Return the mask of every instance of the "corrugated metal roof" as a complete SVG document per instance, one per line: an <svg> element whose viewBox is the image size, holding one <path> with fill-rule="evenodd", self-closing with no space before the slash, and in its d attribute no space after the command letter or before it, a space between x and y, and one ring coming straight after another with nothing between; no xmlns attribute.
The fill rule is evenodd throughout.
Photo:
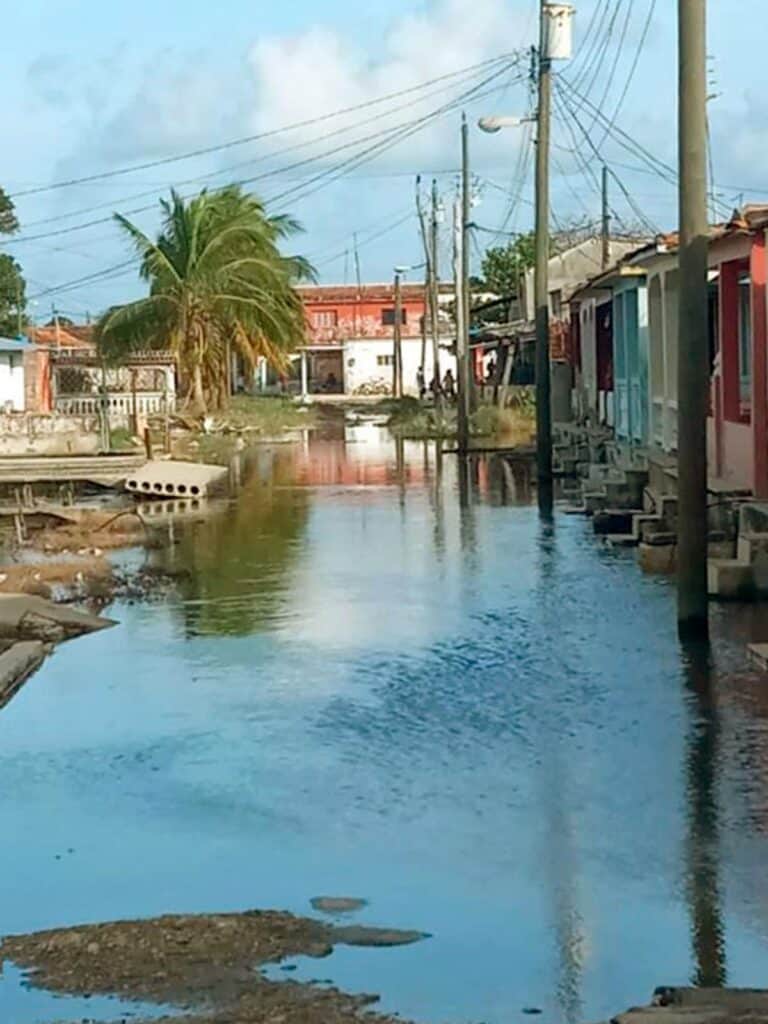
<svg viewBox="0 0 768 1024"><path fill-rule="evenodd" d="M25 339L0 337L0 351L5 352L22 352L30 350L33 346Z"/></svg>

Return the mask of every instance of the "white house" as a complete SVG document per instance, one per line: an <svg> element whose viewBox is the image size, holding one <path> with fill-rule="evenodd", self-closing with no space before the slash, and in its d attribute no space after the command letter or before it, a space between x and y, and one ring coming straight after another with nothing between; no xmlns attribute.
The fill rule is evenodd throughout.
<svg viewBox="0 0 768 1024"><path fill-rule="evenodd" d="M0 411L4 412L15 411L23 411L25 407L25 376L24 355L33 348L29 343L23 340L0 337Z"/></svg>

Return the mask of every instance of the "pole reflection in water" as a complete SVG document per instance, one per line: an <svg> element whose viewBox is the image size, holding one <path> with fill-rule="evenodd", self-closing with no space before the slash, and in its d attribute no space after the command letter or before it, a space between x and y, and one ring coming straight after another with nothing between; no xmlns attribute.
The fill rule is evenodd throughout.
<svg viewBox="0 0 768 1024"><path fill-rule="evenodd" d="M428 494L433 516L433 542L436 558L440 561L444 559L446 549L445 538L445 503L443 486L444 470L444 458L441 441L437 440L434 444L434 468L431 484L428 488Z"/></svg>
<svg viewBox="0 0 768 1024"><path fill-rule="evenodd" d="M720 723L713 678L711 650L708 644L691 642L684 645L682 652L687 693L691 708L691 721L687 737L685 771L688 802L688 834L686 848L686 881L690 914L692 951L696 967L691 983L703 987L721 987L727 982L725 938L721 901L718 790L720 762Z"/></svg>
<svg viewBox="0 0 768 1024"><path fill-rule="evenodd" d="M405 513L406 501L406 482L405 439L397 436L394 439L396 471L396 479L398 487L399 503L401 513Z"/></svg>
<svg viewBox="0 0 768 1024"><path fill-rule="evenodd" d="M467 556L472 568L476 564L477 548L477 540L475 518L473 503L477 488L477 465L471 456L456 455L457 463L460 521L460 544L462 552Z"/></svg>
<svg viewBox="0 0 768 1024"><path fill-rule="evenodd" d="M556 950L557 972L555 990L560 1013L567 1024L578 1024L583 1018L582 983L588 945L585 922L579 907L579 869L573 817L570 809L567 742L560 723L549 719L550 713L542 706L539 721L538 787L545 826L543 834L545 846L541 854L541 862L546 875L546 889L550 899ZM558 578L557 572L558 554L557 537L554 519L541 518L538 524L537 536L539 559L537 595L537 612L544 624L545 631L554 636L561 634L560 607L557 594Z"/></svg>

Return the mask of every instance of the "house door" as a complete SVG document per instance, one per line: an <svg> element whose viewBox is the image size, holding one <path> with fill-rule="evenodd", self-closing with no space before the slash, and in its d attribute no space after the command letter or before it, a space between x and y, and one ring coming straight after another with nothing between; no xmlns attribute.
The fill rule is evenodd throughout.
<svg viewBox="0 0 768 1024"><path fill-rule="evenodd" d="M641 321L641 291L634 288L624 294L625 306L624 310L626 337L629 398L629 426L628 437L634 442L645 443L648 434L649 368L647 332L647 324Z"/></svg>
<svg viewBox="0 0 768 1024"><path fill-rule="evenodd" d="M614 301L614 321L615 385L615 428L617 436L627 440L631 438L630 425L631 407L629 391L629 357L627 343L626 302L626 293L618 293Z"/></svg>

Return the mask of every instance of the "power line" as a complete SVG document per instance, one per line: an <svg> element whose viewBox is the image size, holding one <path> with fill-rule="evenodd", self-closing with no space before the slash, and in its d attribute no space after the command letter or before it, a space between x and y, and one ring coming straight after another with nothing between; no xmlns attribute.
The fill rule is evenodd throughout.
<svg viewBox="0 0 768 1024"><path fill-rule="evenodd" d="M483 87L509 69L503 68L435 111L395 129L390 129L385 132L374 133L370 138L386 135L384 140L369 147L361 153L356 154L330 170L324 170L310 182L322 181L319 186L308 191L304 185L294 187L270 198L267 203L273 204L304 188L304 193L293 200L297 201L304 198L345 174L350 167L357 167L407 138L440 116L456 108L465 101L478 99L485 94L481 91ZM50 294L75 288L123 274L136 263L135 259L100 272L53 287L40 294ZM76 228L71 228L55 234L66 233ZM239 183L246 184L249 178ZM364 140L357 140L357 145Z"/></svg>
<svg viewBox="0 0 768 1024"><path fill-rule="evenodd" d="M311 138L290 145L267 154L175 182L175 187L192 184L225 174L314 145L370 124L370 116L363 119ZM25 230L30 228L58 222L79 216L84 216L105 209L113 210L118 205L157 195L157 186L134 194L54 216L25 222ZM443 84L436 89L426 92L416 100L411 100L382 112L378 118L383 118L412 107L455 86L455 81L447 86ZM470 80L478 75L475 69L471 74L455 75L463 80ZM159 187L167 187L168 181Z"/></svg>
<svg viewBox="0 0 768 1024"><path fill-rule="evenodd" d="M369 109L389 100L417 92L430 85L463 75L472 70L479 70L510 59L514 54L503 54L418 84L414 86L323 115L318 116L275 129L249 136L238 138L227 142L190 151L173 156L158 159L144 163L57 182L17 192L12 195L14 199L67 187L108 179L202 156L273 137L283 133L321 123L334 118L365 109Z"/></svg>
<svg viewBox="0 0 768 1024"><path fill-rule="evenodd" d="M636 72L642 52L644 48L653 19L658 0L650 0L649 8L635 55L625 85L610 119L610 126L613 127L624 104ZM605 133L598 149L602 146L609 132L609 128L605 128Z"/></svg>
<svg viewBox="0 0 768 1024"><path fill-rule="evenodd" d="M444 114L471 97L480 98L476 93L484 86L510 69L505 66L446 104L413 121L406 122L365 136L282 167L220 186L213 191L220 191L233 185L243 186L265 180L308 165L375 139L390 136L395 137L395 141L400 141L399 134L413 126L420 127L425 123ZM113 216L107 216L47 232L30 235L22 235L14 238L8 242L20 243L60 236L87 229L94 226L113 222ZM156 209L156 202L124 211L124 214L132 216ZM297 191L297 186L269 200L274 201ZM331 172L324 171L310 182Z"/></svg>

